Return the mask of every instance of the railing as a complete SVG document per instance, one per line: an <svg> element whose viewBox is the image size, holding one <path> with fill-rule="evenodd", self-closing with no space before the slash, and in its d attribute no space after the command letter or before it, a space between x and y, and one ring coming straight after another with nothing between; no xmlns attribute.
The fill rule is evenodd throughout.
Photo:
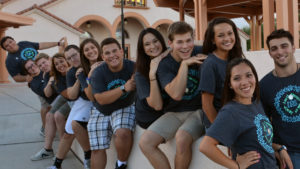
<svg viewBox="0 0 300 169"><path fill-rule="evenodd" d="M146 0L123 0L125 9L126 7L131 8L147 8L147 5ZM115 2L114 6L116 7L120 7L121 5L122 0L115 0Z"/></svg>

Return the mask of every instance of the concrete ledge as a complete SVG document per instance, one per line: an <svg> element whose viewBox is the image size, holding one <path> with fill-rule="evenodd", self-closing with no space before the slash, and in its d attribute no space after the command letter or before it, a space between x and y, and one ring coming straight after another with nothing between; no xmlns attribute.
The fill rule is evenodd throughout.
<svg viewBox="0 0 300 169"><path fill-rule="evenodd" d="M250 60L256 68L259 78L260 79L274 68L274 63L267 50L261 50L263 51L246 52L245 54L246 58ZM145 157L142 153L138 146L138 141L144 130L137 125L134 137L134 144L132 150L131 155L129 159L128 166L131 169L151 169L153 168ZM193 145L193 158L191 162L190 169L222 169L225 168L213 162L207 158L203 154L198 151L198 147L202 139L203 138L199 138ZM171 164L172 168L174 168L175 147L175 143L173 139L168 142L160 146L162 150L167 156ZM107 150L107 169L111 169L114 168L115 162L117 158L116 157L115 149L113 145L111 145L111 148ZM76 153L81 160L83 160L83 153L77 141L75 140L72 146L72 150ZM300 64L300 49L297 49L295 53L296 61ZM225 154L227 154L227 148L220 146L220 147Z"/></svg>
<svg viewBox="0 0 300 169"><path fill-rule="evenodd" d="M142 153L138 145L138 142L140 137L144 131L144 129L143 129L138 126L137 125L134 135L134 143L129 160L128 161L128 168L133 169L153 169L153 168L145 157ZM210 160L203 154L198 150L199 145L203 137L200 137L193 145L193 158L190 165L189 169L226 169ZM165 144L161 145L160 147L164 153L165 153L169 160L171 164L172 168L174 168L174 161L176 149L175 148L175 140L173 139L171 140ZM115 148L113 144L112 143L110 149L107 150L107 164L106 169L110 169L114 168L116 159L117 159ZM75 140L72 145L72 149L78 157L82 160L83 160L84 156L83 152L80 146L76 140ZM227 153L227 148L222 146L220 146L220 147L224 153Z"/></svg>

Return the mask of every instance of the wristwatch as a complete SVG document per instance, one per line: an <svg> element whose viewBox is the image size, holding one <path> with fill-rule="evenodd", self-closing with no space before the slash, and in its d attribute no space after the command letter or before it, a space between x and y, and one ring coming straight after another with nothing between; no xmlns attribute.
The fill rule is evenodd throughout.
<svg viewBox="0 0 300 169"><path fill-rule="evenodd" d="M282 145L277 151L279 154L283 149L287 151L287 147L284 145Z"/></svg>
<svg viewBox="0 0 300 169"><path fill-rule="evenodd" d="M123 93L126 93L125 86L123 85L119 87L121 88L119 89L121 89Z"/></svg>

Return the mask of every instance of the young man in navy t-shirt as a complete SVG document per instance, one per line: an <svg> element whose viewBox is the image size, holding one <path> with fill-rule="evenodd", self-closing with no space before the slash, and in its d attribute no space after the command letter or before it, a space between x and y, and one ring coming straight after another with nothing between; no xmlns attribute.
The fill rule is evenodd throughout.
<svg viewBox="0 0 300 169"><path fill-rule="evenodd" d="M11 37L10 36L6 36L1 39L0 44L2 48L8 52L8 54L6 60L6 67L9 73L16 82L29 82L33 79L30 75L26 75L24 71L23 69L22 71L22 65L23 61L30 59L34 60L39 51L36 50L41 50L46 49L57 46L63 46L64 44L65 39L63 38L58 42L44 42L38 43L26 41L22 41L18 43Z"/></svg>
<svg viewBox="0 0 300 169"><path fill-rule="evenodd" d="M200 76L200 66L205 58L205 57L195 55L202 53L202 48L194 46L193 31L192 27L188 24L184 22L175 22L169 27L168 34L169 44L172 49L169 55L162 59L157 70L157 78L161 87L168 95L170 99L167 105L165 105L164 109L166 113L154 122L150 126L143 136L140 146L143 152L154 168L158 168L171 169L170 164L164 153L159 149L159 145L175 137L176 143L175 168L178 169L184 169L189 168L189 165L192 158L192 143L203 134L204 127L202 123L202 117L203 115L201 103L201 93L199 88Z"/></svg>
<svg viewBox="0 0 300 169"><path fill-rule="evenodd" d="M267 37L267 44L269 49L269 53L274 62L275 68L260 81L261 99L266 113L270 118L273 126L274 132L273 147L279 157L279 161L283 168L287 167L296 169L300 168L300 111L300 64L296 62L294 54L295 50L293 36L287 31L281 29L273 32Z"/></svg>
<svg viewBox="0 0 300 169"><path fill-rule="evenodd" d="M106 38L101 42L102 57L105 62L93 70L90 80L93 95L95 99L94 106L97 108L92 111L88 125L89 139L92 152L91 164L92 168L105 168L106 164L106 149L109 148L112 136L114 135L114 141L117 152L117 156L116 169L123 169L127 168L127 162L131 149L133 141L133 131L135 127L135 109L133 104L135 97L134 64L132 61L123 59L123 52L118 41L112 38Z"/></svg>

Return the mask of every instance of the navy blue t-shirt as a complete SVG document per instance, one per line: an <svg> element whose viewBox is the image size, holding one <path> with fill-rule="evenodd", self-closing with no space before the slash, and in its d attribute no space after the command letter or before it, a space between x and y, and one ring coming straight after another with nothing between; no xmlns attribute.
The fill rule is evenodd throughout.
<svg viewBox="0 0 300 169"><path fill-rule="evenodd" d="M211 137L215 139L224 145L231 148L233 155L233 159L235 159L237 154L241 155L249 151L257 151L261 156L259 162L248 167L248 169L273 169L277 168L275 158L274 151L272 147L273 133L272 125L269 120L265 114L261 103L254 102L250 105L246 105L235 102L229 102L220 110L217 117L214 122L211 126L207 131L206 135Z"/></svg>
<svg viewBox="0 0 300 169"><path fill-rule="evenodd" d="M174 100L170 97L169 103L168 103L164 109L165 112L176 112L193 111L201 108L201 94L199 89L200 73L200 67L202 67L197 65L193 65L189 67L188 72L188 79L186 87L186 91L181 100L179 101ZM157 77L160 85L162 89L165 89L166 85L168 85L177 75L181 62L177 62L171 55L172 54L168 54L159 64L157 71ZM202 47L196 46L195 46L193 50L192 55L193 56L202 52Z"/></svg>
<svg viewBox="0 0 300 169"><path fill-rule="evenodd" d="M76 75L76 72L78 68L72 67L72 69L71 67L67 73L66 78L67 88L72 87L75 83L77 79L75 75ZM78 96L75 100L80 96L81 97L86 100L88 100L88 99L81 85L80 87L80 91Z"/></svg>
<svg viewBox="0 0 300 169"><path fill-rule="evenodd" d="M135 76L136 88L137 92L136 105L135 109L136 111L136 120L139 125L143 128L147 128L157 119L163 114L163 110L159 111L157 111L148 105L146 98L149 97L150 93L150 83L141 73L137 72L136 72ZM164 103L166 103L165 101L164 99Z"/></svg>
<svg viewBox="0 0 300 169"><path fill-rule="evenodd" d="M23 69L22 71L22 66L23 62L31 58L33 61L38 53L39 45L39 43L35 43L26 41L22 41L18 43L19 49L17 52L13 53L8 53L6 60L6 67L9 73L12 77L17 75L18 74L22 75L26 75L25 71Z"/></svg>
<svg viewBox="0 0 300 169"><path fill-rule="evenodd" d="M56 79L52 85L52 86L56 91L56 92L60 94L62 92L67 89L66 78L66 76L61 75L60 73L57 77L57 81Z"/></svg>
<svg viewBox="0 0 300 169"><path fill-rule="evenodd" d="M272 119L272 123L274 130L274 143L287 146L288 151L300 153L300 69L296 73L288 77L277 77L272 74L272 72L268 73L260 82L261 95L261 99L266 113Z"/></svg>
<svg viewBox="0 0 300 169"><path fill-rule="evenodd" d="M213 104L217 112L221 107L222 90L223 90L226 73L226 71L227 61L221 59L214 55L214 54L210 53L207 58L202 65L201 72L201 76L202 80L200 82L200 89L202 92L206 92L214 95L214 97ZM206 115L205 113L204 116L204 122L206 127L208 128L211 124Z"/></svg>
<svg viewBox="0 0 300 169"><path fill-rule="evenodd" d="M101 64L99 67L95 68L95 69L91 77L91 82L92 90L93 94L101 93L107 91L117 88L123 85L130 79L134 72L134 62L124 59L123 62L123 67L121 71L117 72L113 72L111 71L106 63ZM107 115L111 115L114 111L127 107L132 104L133 104L135 97L135 91L131 92L128 92L123 94L119 99L112 103L111 104L101 105L97 102L96 101L95 106L102 114Z"/></svg>
<svg viewBox="0 0 300 169"><path fill-rule="evenodd" d="M42 97L47 101L47 103L51 104L55 98L56 98L57 94L54 94L50 97L46 97L44 93L44 89L46 85L45 86L45 81L43 77L43 72L39 72L41 73L37 76L33 77L32 81L29 84L29 86L33 92Z"/></svg>

